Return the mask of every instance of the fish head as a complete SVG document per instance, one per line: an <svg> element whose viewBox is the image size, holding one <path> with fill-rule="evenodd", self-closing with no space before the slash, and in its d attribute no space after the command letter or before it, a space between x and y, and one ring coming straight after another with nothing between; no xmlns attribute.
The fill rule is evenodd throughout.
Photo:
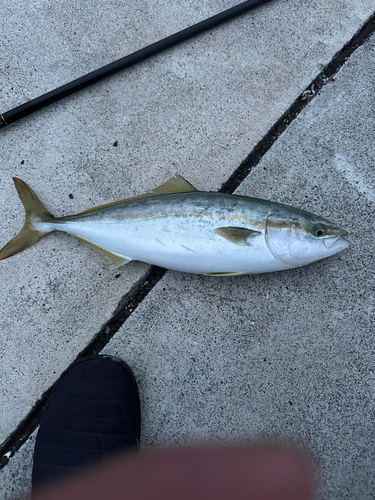
<svg viewBox="0 0 375 500"><path fill-rule="evenodd" d="M291 267L299 267L333 255L348 247L349 243L345 238L348 232L331 222L316 215L299 209L288 210L278 209L267 217L265 233L267 245L274 257Z"/></svg>

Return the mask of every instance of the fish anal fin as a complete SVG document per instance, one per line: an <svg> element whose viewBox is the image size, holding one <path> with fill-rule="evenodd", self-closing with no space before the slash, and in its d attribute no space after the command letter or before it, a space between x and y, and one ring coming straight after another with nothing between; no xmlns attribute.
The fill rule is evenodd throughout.
<svg viewBox="0 0 375 500"><path fill-rule="evenodd" d="M110 269L112 270L117 268L130 262L133 259L121 256L120 256L109 251L89 241L77 236L73 235L74 236L79 240L85 243L94 248L100 252L107 257L111 264Z"/></svg>
<svg viewBox="0 0 375 500"><path fill-rule="evenodd" d="M235 244L244 246L251 245L249 240L253 237L261 234L261 232L245 228L239 227L221 227L214 229L214 232L223 238Z"/></svg>

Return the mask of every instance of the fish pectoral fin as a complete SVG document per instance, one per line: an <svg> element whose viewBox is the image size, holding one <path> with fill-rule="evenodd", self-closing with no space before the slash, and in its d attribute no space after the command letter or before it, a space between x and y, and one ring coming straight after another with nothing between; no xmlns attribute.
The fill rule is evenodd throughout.
<svg viewBox="0 0 375 500"><path fill-rule="evenodd" d="M250 245L250 239L261 234L261 232L240 227L222 227L214 229L214 232L220 236L235 244L245 246Z"/></svg>
<svg viewBox="0 0 375 500"><path fill-rule="evenodd" d="M176 176L170 179L166 182L160 186L159 186L153 190L153 193L158 195L165 194L172 194L188 192L195 192L198 190L181 176L182 175L177 174Z"/></svg>
<svg viewBox="0 0 375 500"><path fill-rule="evenodd" d="M97 245L96 245L89 241L77 236L75 236L77 239L85 243L94 248L100 252L107 257L111 264L110 269L112 270L117 268L130 262L133 259L126 257L117 255Z"/></svg>

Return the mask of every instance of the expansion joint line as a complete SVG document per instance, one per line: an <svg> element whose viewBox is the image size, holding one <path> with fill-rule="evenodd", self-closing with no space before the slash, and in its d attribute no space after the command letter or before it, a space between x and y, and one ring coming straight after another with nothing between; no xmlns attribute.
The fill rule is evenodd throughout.
<svg viewBox="0 0 375 500"><path fill-rule="evenodd" d="M220 188L219 192L230 194L234 192L249 174L251 170L255 167L280 136L301 112L319 92L323 86L332 80L334 76L350 57L357 48L362 45L375 30L375 12L363 26L341 50L337 52L328 64L294 102L285 113L281 116L256 145L247 157Z"/></svg>

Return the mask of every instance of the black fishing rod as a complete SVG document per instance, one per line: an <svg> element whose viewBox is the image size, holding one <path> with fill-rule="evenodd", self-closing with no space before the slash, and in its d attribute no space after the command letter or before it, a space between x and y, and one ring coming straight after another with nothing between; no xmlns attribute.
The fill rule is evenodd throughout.
<svg viewBox="0 0 375 500"><path fill-rule="evenodd" d="M19 106L8 111L0 115L0 129L24 117L101 80L161 52L232 19L272 0L248 0L223 12L209 18L181 31L152 44L90 73Z"/></svg>

